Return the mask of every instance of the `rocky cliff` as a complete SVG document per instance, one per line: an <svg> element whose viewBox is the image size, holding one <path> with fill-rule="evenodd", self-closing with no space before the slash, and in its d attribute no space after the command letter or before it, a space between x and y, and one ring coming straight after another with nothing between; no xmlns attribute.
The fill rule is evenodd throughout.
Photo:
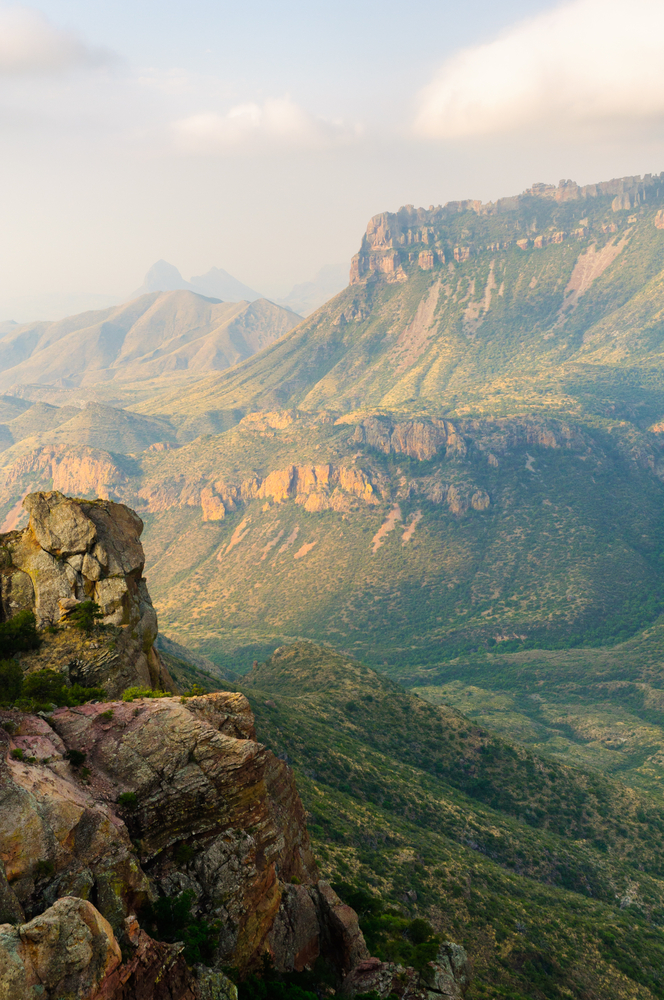
<svg viewBox="0 0 664 1000"><path fill-rule="evenodd" d="M406 205L394 213L384 212L370 219L359 253L351 261L350 284L356 284L372 275L389 282L408 281L408 268L413 266L425 270L449 263L461 264L481 254L494 254L514 246L522 251L587 238L591 230L587 218L564 230L551 226L538 234L538 222L542 214L537 203L560 205L599 199L605 201L609 215L595 227L601 235L617 232L617 224L611 221L611 214L626 212L659 201L664 194L664 174L621 178L582 187L570 180L562 180L559 185L535 184L520 195L486 203L476 200L455 201L427 209ZM484 242L466 226L458 230L454 224L465 212L483 218L514 216L514 221L507 229L503 226L499 234L486 233ZM531 215L524 228L523 213ZM659 229L659 216L653 221Z"/></svg>
<svg viewBox="0 0 664 1000"><path fill-rule="evenodd" d="M251 711L243 694L219 693L203 697L150 699L58 709L47 718L0 710L0 999L27 1000L38 986L47 998L167 998L174 1000L234 997L234 988L218 970L223 964L251 970L267 953L278 969L300 971L321 957L353 994L358 991L369 956L354 913L319 876L311 850L303 810L289 767L256 741ZM159 903L185 899L189 908L188 921L178 928L180 943L159 942ZM205 938L207 968L189 951L193 927ZM425 983L401 976L411 995L425 996ZM387 987L398 972L374 963ZM467 980L459 973L455 991L444 995L461 996ZM444 974L431 965L431 980Z"/></svg>
<svg viewBox="0 0 664 1000"><path fill-rule="evenodd" d="M124 505L102 500L89 501L73 500L56 491L26 495L22 505L30 517L25 529L0 535L0 621L6 621L24 609L33 611L40 629L44 639L40 652L31 654L25 666L35 669L49 667L65 671L68 680L88 686L103 686L112 697L133 684L171 689L171 683L154 648L158 621L142 574L145 560L140 538L143 525L139 517ZM79 632L66 627L75 608L87 600L98 604L106 630L84 640Z"/></svg>

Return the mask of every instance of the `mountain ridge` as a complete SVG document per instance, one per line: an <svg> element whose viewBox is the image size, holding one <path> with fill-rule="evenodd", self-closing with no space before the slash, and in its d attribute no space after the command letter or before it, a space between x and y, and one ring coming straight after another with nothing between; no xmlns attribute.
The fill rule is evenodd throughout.
<svg viewBox="0 0 664 1000"><path fill-rule="evenodd" d="M262 298L253 302L225 303L185 289L165 292L151 292L120 306L72 317L53 323L42 322L13 327L0 338L0 391L18 383L47 383L84 387L124 378L137 382L157 377L165 373L203 372L232 365L282 335L301 320L293 313Z"/></svg>

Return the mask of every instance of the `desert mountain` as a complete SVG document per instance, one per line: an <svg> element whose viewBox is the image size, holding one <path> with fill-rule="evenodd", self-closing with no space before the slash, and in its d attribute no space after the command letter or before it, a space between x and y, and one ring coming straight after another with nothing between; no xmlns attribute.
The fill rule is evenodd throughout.
<svg viewBox="0 0 664 1000"><path fill-rule="evenodd" d="M86 313L53 323L42 322L13 327L0 337L0 388L6 389L16 383L56 383L72 386L87 386L114 380L140 381L159 377L167 373L201 373L220 369L235 364L279 338L300 321L297 315L264 299L253 302L228 303L208 298L190 291L150 292L126 304L96 312Z"/></svg>
<svg viewBox="0 0 664 1000"><path fill-rule="evenodd" d="M173 290L190 290L206 296L220 299L227 302L252 301L262 298L261 294L239 281L223 269L213 267L206 274L192 277L190 281L185 280L176 267L162 259L156 262L146 273L143 283L129 298L133 299L149 292Z"/></svg>
<svg viewBox="0 0 664 1000"><path fill-rule="evenodd" d="M236 670L289 637L337 643L379 666L407 673L469 651L615 643L658 619L664 590L662 549L664 392L658 330L664 255L664 182L646 176L580 188L568 182L486 206L472 202L381 216L370 222L349 287L283 338L227 370L169 390L166 379L178 378L175 321L166 336L125 338L107 374L126 366L160 374L151 385L152 396L128 410L49 411L55 430L24 400L6 400L0 513L11 521L26 490L42 485L85 495L95 491L134 506L146 520L146 551L156 599L168 633ZM200 301L188 291L154 297L157 312L172 297ZM231 307L203 301L208 311Z"/></svg>
<svg viewBox="0 0 664 1000"><path fill-rule="evenodd" d="M662 367L660 322L664 258L664 176L616 180L583 188L566 181L558 188L537 185L523 195L489 204L462 202L427 210L409 207L373 218L353 263L351 285L306 320L291 336L252 360L178 398L164 398L169 412L212 408L296 406L311 410L329 408L342 412L364 407L490 414L553 409L575 410L579 398L650 401Z"/></svg>

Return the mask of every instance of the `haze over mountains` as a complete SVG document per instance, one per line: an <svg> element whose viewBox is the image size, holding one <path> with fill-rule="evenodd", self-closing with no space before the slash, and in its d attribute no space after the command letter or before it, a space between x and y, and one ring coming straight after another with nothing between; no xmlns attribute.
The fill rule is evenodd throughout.
<svg viewBox="0 0 664 1000"><path fill-rule="evenodd" d="M223 302L186 290L145 293L125 305L96 312L86 313L55 323L42 322L13 327L0 338L0 390L15 384L46 383L69 388L91 386L116 380L140 381L157 378L166 374L201 373L228 367L266 346L301 321L297 315L264 299L237 303Z"/></svg>
<svg viewBox="0 0 664 1000"><path fill-rule="evenodd" d="M128 297L132 299L151 291L186 289L208 296L231 302L244 300L251 301L265 296L242 283L222 269L213 267L204 275L194 276L188 281L184 279L177 268L161 259L149 269L141 286ZM324 267L311 280L295 285L286 297L273 299L276 303L292 310L300 315L308 315L344 288L348 282L348 265L344 263Z"/></svg>
<svg viewBox="0 0 664 1000"><path fill-rule="evenodd" d="M659 318L664 266L664 179L647 176L580 188L568 181L555 188L542 185L491 206L469 201L429 210L406 209L372 219L353 267L353 283L304 322L265 300L242 306L214 303L189 291L152 293L108 316L5 335L3 387L40 380L94 390L117 381L129 399L140 381L141 398L130 405L133 430L99 419L87 439L82 420L61 422L48 450L44 423L19 439L8 421L2 498L5 515L38 483L77 483L77 493L103 489L135 507L147 518L148 559L159 575L153 588L170 633L195 639L208 655L233 657L255 646L269 649L288 635L342 643L378 663L431 662L456 650L515 641L529 646L602 641L635 631L659 613L664 564L660 560L664 385ZM131 467L113 456L141 441L149 448ZM16 393L35 399L32 387Z"/></svg>
<svg viewBox="0 0 664 1000"><path fill-rule="evenodd" d="M148 292L118 309L5 331L0 343L0 516L4 532L24 523L23 496L36 488L123 501L142 516L149 585L165 634L238 674L257 709L261 738L294 761L326 877L363 886L401 906L414 906L473 953L478 996L645 1000L664 997L662 972L664 740L664 175L624 178L585 187L540 185L491 205L469 202L380 214L370 221L351 269L351 284L304 320L264 298L232 305L187 289ZM296 639L259 669L250 665ZM420 698L406 695L394 681L415 689Z"/></svg>

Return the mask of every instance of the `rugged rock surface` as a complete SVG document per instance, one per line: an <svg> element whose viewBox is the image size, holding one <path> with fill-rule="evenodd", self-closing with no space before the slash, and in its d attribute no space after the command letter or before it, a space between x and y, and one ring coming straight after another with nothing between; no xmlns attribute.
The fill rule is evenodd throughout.
<svg viewBox="0 0 664 1000"><path fill-rule="evenodd" d="M95 643L95 651L70 634L48 643L41 656L30 657L33 667L53 666L52 659L67 666L69 679L91 686L103 685L112 697L132 684L172 688L153 645L157 635L157 618L142 573L145 559L140 539L143 524L139 517L126 506L103 500L90 501L72 500L56 492L28 494L22 503L30 518L27 528L0 536L0 620L8 620L21 610L33 609L39 627L67 623L67 617L79 603L93 599L100 607L105 625L112 627L105 641Z"/></svg>
<svg viewBox="0 0 664 1000"><path fill-rule="evenodd" d="M419 974L413 969L371 958L359 963L343 982L342 995L351 997L358 993L376 992L382 1000L393 995L402 1000L462 1000L470 984L470 972L467 955L463 947L452 942L443 942L434 961L429 963L424 972Z"/></svg>
<svg viewBox="0 0 664 1000"><path fill-rule="evenodd" d="M190 968L184 959L181 944L171 945L153 940L139 926L135 918L126 919L123 931L124 957L113 929L90 902L74 897L63 897L32 921L14 926L8 924L0 925L0 1000L33 1000L36 995L53 1000L160 1000L237 1000L237 989L224 974L200 967Z"/></svg>
<svg viewBox="0 0 664 1000"><path fill-rule="evenodd" d="M193 919L215 923L215 964L250 968L269 953L278 969L300 971L323 955L343 977L369 956L354 913L319 877L309 843L304 812L289 767L256 741L252 713L243 694L219 693L191 698L169 697L56 709L48 719L0 710L0 920L10 921L0 930L0 966L15 990L0 997L28 997L37 969L50 997L157 998L228 997L228 982L216 973L188 971L177 947L154 941L138 924L147 918L149 901L191 892ZM85 755L85 769L66 760L72 750ZM172 992L158 992L156 982L167 981Z"/></svg>
<svg viewBox="0 0 664 1000"><path fill-rule="evenodd" d="M562 180L559 185L535 184L521 195L484 204L478 200L455 201L427 209L406 205L394 213L380 213L369 221L360 252L352 258L349 283L353 285L375 275L388 282L409 280L404 267L414 264L425 270L431 270L436 263L456 262L462 263L485 251L493 252L514 245L523 250L531 247L531 239L514 235L513 239L481 245L455 245L449 240L448 223L461 213L471 212L478 216L494 216L505 215L531 203L533 199L541 199L560 203L614 196L610 208L615 213L632 209L651 199L660 197L664 189L664 174L626 177L581 187L573 181ZM534 249L541 249L550 243L562 243L569 239L582 239L588 234L588 226L581 224L570 232L557 232L536 237L532 242ZM604 231L616 231L607 226Z"/></svg>

